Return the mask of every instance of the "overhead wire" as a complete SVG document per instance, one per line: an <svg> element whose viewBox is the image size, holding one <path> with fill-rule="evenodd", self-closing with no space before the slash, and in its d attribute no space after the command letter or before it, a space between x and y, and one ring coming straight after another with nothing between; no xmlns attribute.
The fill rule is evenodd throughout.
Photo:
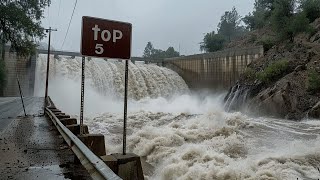
<svg viewBox="0 0 320 180"><path fill-rule="evenodd" d="M68 35L69 30L73 17L77 4L78 1L76 0L74 6L70 20L68 26L65 36L60 49L62 50L63 47L66 39Z"/></svg>

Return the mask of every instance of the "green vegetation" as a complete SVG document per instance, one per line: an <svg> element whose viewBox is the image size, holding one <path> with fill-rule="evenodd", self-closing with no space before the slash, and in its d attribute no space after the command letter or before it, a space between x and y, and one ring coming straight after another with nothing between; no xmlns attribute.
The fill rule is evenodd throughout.
<svg viewBox="0 0 320 180"><path fill-rule="evenodd" d="M261 82L266 83L270 83L275 81L281 78L285 74L286 74L289 69L289 62L286 60L282 60L275 62L271 64L262 71L257 74L257 77Z"/></svg>
<svg viewBox="0 0 320 180"><path fill-rule="evenodd" d="M1 39L3 44L9 42L11 43L11 49L22 55L26 55L34 52L36 46L35 39L40 39L44 37L44 30L41 26L41 20L43 16L43 10L49 3L50 5L50 0L40 0L42 1L28 0L7 0L0 2L0 33Z"/></svg>
<svg viewBox="0 0 320 180"><path fill-rule="evenodd" d="M244 33L245 32L245 28L241 26L240 25L241 21L241 17L238 13L235 7L232 7L234 8L230 11L226 11L224 15L222 16L221 17L220 22L218 25L218 34L224 36L229 42L236 37L237 37Z"/></svg>
<svg viewBox="0 0 320 180"><path fill-rule="evenodd" d="M256 74L254 70L248 67L247 67L245 71L243 72L242 76L246 79L252 81L256 79Z"/></svg>
<svg viewBox="0 0 320 180"><path fill-rule="evenodd" d="M143 57L148 58L167 58L176 57L180 56L180 53L176 51L175 50L173 47L169 47L166 51L164 51L160 49L155 49L152 44L151 42L148 42L145 48L144 52Z"/></svg>
<svg viewBox="0 0 320 180"><path fill-rule="evenodd" d="M309 83L308 90L314 93L320 90L320 73L318 73L318 72L314 70L310 70L308 75L308 79Z"/></svg>
<svg viewBox="0 0 320 180"><path fill-rule="evenodd" d="M295 36L300 33L303 32L311 33L314 32L309 24L311 22L320 17L320 0L256 0L255 2L254 11L242 19L245 24L247 25L247 29L252 30L260 29L268 26L272 27L273 31L277 33L277 41L280 42L284 40L289 40L293 42Z"/></svg>
<svg viewBox="0 0 320 180"><path fill-rule="evenodd" d="M311 22L312 22L318 18L320 17L320 4L319 0L301 0L301 5L300 7L305 13L307 17L310 21Z"/></svg>
<svg viewBox="0 0 320 180"><path fill-rule="evenodd" d="M0 47L2 50L6 43L10 42L11 46L11 50L16 51L20 55L26 55L31 54L35 51L36 45L35 39L40 39L44 37L44 30L41 26L41 20L43 16L43 12L44 8L50 4L50 0L43 0L39 1L33 0L6 0L0 2ZM1 96L6 83L6 79L5 66L3 58L4 56L1 55L0 60L0 96Z"/></svg>
<svg viewBox="0 0 320 180"><path fill-rule="evenodd" d="M209 52L213 52L218 51L222 49L226 41L225 37L223 35L217 34L216 35L214 31L213 32L209 33L206 34L204 38L202 43L200 43L200 50L202 51Z"/></svg>
<svg viewBox="0 0 320 180"><path fill-rule="evenodd" d="M230 11L226 11L221 17L220 22L218 25L217 35L214 31L205 34L204 39L203 37L203 42L200 43L200 50L203 51L208 52L212 52L220 50L224 47L225 43L230 41L237 37L244 35L247 31L244 26L240 26L241 21L241 17L238 13L235 7Z"/></svg>
<svg viewBox="0 0 320 180"><path fill-rule="evenodd" d="M255 0L254 11L241 19L241 18L235 8L230 11L226 11L221 18L218 28L217 35L214 31L205 35L203 40L200 44L200 48L202 51L211 52L222 50L226 43L229 42L235 38L243 35L247 33L247 31L251 31L264 28L269 26L275 33L276 37L271 39L267 38L260 40L260 44L262 44L266 51L278 43L288 40L293 42L296 35L303 32L313 34L317 31L309 24L320 17L320 0ZM246 27L241 26L241 20L246 26Z"/></svg>

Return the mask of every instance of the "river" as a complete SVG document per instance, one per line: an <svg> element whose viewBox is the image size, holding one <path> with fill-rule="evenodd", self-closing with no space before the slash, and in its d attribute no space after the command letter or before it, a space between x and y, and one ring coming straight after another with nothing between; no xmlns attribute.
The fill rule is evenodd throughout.
<svg viewBox="0 0 320 180"><path fill-rule="evenodd" d="M239 112L225 112L223 100L226 93L191 93L182 78L176 73L168 69L153 65L135 64L130 64L129 78L128 130L127 151L143 157L146 179L212 179L223 180L227 179L268 180L320 179L320 121L306 119L299 122L261 117L252 117ZM107 153L121 152L122 148L123 103L122 96L124 87L123 82L124 63L116 61L106 61L99 59L94 59L86 63L85 122L89 127L90 133L100 133L105 135ZM61 56L60 60L52 60L50 69L49 94L59 108L73 116L77 117L80 109L80 94L81 64L80 58L73 59ZM35 95L43 96L44 92L45 56L39 56L37 63Z"/></svg>

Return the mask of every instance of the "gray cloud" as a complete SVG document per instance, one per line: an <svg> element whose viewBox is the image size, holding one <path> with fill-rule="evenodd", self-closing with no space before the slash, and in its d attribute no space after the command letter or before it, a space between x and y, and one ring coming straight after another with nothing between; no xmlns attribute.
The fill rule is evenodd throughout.
<svg viewBox="0 0 320 180"><path fill-rule="evenodd" d="M132 56L141 56L148 41L151 41L156 48L165 49L171 46L178 50L180 45L181 54L190 54L199 53L199 44L202 40L204 33L216 30L221 16L226 10L231 10L234 5L238 9L239 14L243 16L249 13L253 8L254 0L169 0L79 0L66 41L62 49L70 51L75 51L79 52L80 48L81 24L81 16L90 16L129 22L133 24L132 52ZM48 13L48 9L45 10L43 24L44 28L50 26L59 30L52 34L52 46L56 49L60 49L65 35L75 0L61 0L60 13L59 8L60 0L53 0ZM47 42L47 39L42 40Z"/></svg>

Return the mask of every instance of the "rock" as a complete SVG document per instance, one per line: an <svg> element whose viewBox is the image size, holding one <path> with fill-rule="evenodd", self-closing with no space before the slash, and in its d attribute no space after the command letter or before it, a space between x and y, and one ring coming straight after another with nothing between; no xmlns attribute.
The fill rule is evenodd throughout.
<svg viewBox="0 0 320 180"><path fill-rule="evenodd" d="M306 66L304 65L299 65L293 70L296 72L303 71L301 70L306 70Z"/></svg>
<svg viewBox="0 0 320 180"><path fill-rule="evenodd" d="M319 119L320 117L320 100L316 105L312 107L308 114L308 115L310 118L314 118Z"/></svg>
<svg viewBox="0 0 320 180"><path fill-rule="evenodd" d="M317 34L310 38L310 42L315 42L320 39L320 33L317 33Z"/></svg>

